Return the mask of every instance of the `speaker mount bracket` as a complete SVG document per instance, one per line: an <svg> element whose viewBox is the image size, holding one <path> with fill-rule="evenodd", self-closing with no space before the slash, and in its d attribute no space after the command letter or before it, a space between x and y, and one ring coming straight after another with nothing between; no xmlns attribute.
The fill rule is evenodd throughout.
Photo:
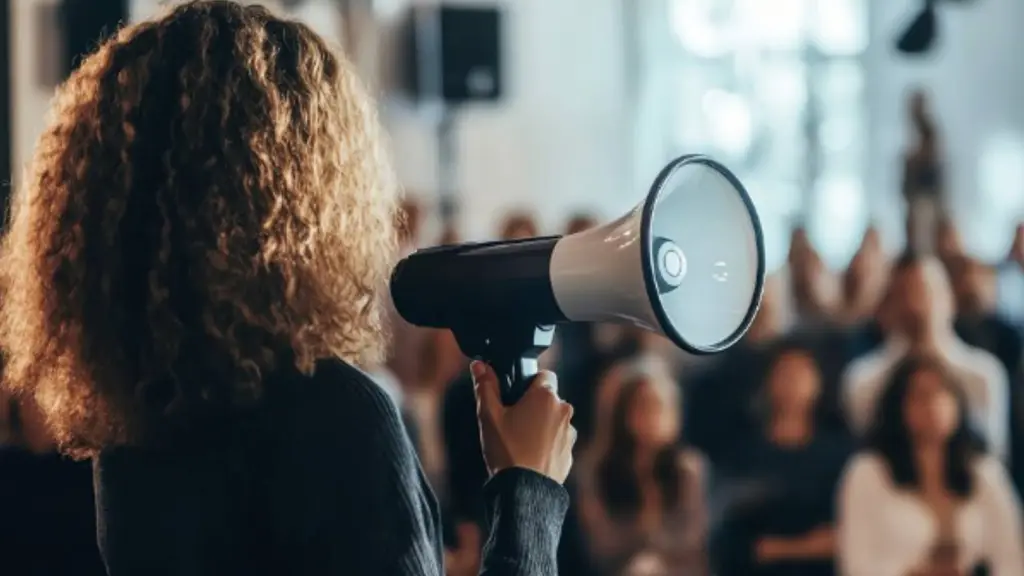
<svg viewBox="0 0 1024 576"><path fill-rule="evenodd" d="M553 344L556 326L514 322L496 322L483 329L478 325L453 328L452 331L463 353L468 357L486 362L493 367L499 379L503 404L511 405L518 401L525 393L532 379L539 372L539 356Z"/></svg>

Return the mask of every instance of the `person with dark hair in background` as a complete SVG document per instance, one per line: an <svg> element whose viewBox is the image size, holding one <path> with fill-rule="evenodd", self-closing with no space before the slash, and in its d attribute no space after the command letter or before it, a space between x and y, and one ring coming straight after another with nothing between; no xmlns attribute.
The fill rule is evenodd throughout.
<svg viewBox="0 0 1024 576"><path fill-rule="evenodd" d="M948 267L957 303L956 333L968 344L987 351L997 358L1009 374L1014 375L1019 372L1024 351L1024 339L1015 327L996 313L996 274L995 270L976 259L964 256L950 261Z"/></svg>
<svg viewBox="0 0 1024 576"><path fill-rule="evenodd" d="M723 516L720 537L716 539L723 547L714 554L719 576L747 575L826 576L834 573L834 491L852 446L847 437L820 427L819 399L822 391L821 375L812 349L800 340L788 338L773 347L770 366L762 386L759 404L762 428L759 434L732 447L730 460L715 469L716 482L721 484Z"/></svg>
<svg viewBox="0 0 1024 576"><path fill-rule="evenodd" d="M699 455L680 446L678 442L680 427L678 388L668 375L639 368L626 376L618 390L609 420L600 424L610 427L607 442L591 455L591 461L580 467L580 513L599 574L630 576L637 574L655 573L670 576L700 576L708 573L706 550L707 517L704 502L703 465Z"/></svg>
<svg viewBox="0 0 1024 576"><path fill-rule="evenodd" d="M513 240L524 239L534 237L539 235L539 227L535 218L530 212L522 211L514 211L506 216L502 221L500 227L500 238L504 240Z"/></svg>
<svg viewBox="0 0 1024 576"><path fill-rule="evenodd" d="M1016 227L1010 249L1005 261L1001 263L998 270L997 291L997 305L1000 315L1020 329L1024 329L1024 223L1020 223Z"/></svg>
<svg viewBox="0 0 1024 576"><path fill-rule="evenodd" d="M820 255L813 245L807 232L803 227L797 227L792 232L787 262L789 277L789 285L793 299L794 323L797 327L814 326L830 322L836 314L840 296L836 280L826 266Z"/></svg>
<svg viewBox="0 0 1024 576"><path fill-rule="evenodd" d="M385 353L381 300L396 252L397 187L385 155L373 104L348 62L304 24L278 18L262 7L208 0L180 4L163 17L125 27L84 61L55 97L51 125L41 134L26 184L15 192L12 220L1 249L4 298L0 305L0 341L6 354L6 383L18 394L36 399L64 452L92 460L99 545L110 576L440 575L444 572L438 508L390 397L356 366L373 366ZM478 363L474 373L483 452L490 478L483 490L490 535L481 571L489 575L555 575L555 550L569 498L562 486L572 461L571 407L558 399L552 374L541 374L516 406L502 407L495 372Z"/></svg>
<svg viewBox="0 0 1024 576"><path fill-rule="evenodd" d="M954 331L955 301L946 271L938 259L907 253L894 266L885 309L888 332L884 344L874 352L855 361L847 368L842 385L845 412L851 429L860 436L870 429L876 404L895 367L905 358L917 355L928 355L940 359L954 376L966 397L971 422L982 434L997 456L1004 458L1008 456L1009 397L1007 373L997 358L984 350L968 345Z"/></svg>
<svg viewBox="0 0 1024 576"><path fill-rule="evenodd" d="M969 429L967 405L961 388L938 359L914 355L897 365L880 399L864 451L853 459L844 474L839 499L839 552L841 569L844 576L967 576L980 564L986 565L991 576L1013 576L1024 574L1024 538L1019 500L999 459L986 455L981 440Z"/></svg>

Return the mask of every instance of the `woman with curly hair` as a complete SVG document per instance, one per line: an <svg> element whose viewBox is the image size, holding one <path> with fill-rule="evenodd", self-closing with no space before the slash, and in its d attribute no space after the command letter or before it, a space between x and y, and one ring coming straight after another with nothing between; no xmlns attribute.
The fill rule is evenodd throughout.
<svg viewBox="0 0 1024 576"><path fill-rule="evenodd" d="M200 1L183 4L162 18L126 27L90 55L60 90L25 182L13 200L13 218L2 246L5 296L0 312L0 339L7 357L7 387L37 402L64 452L93 460L100 548L112 576L308 574L439 575L443 572L438 510L392 402L358 367L379 362L383 348L381 297L396 245L396 187L383 153L373 105L347 62L307 27L234 2ZM571 463L571 408L558 399L549 373L514 407L502 407L493 370L474 364L485 456L492 475L485 490L492 519L486 574L554 574L554 551L568 501L561 485Z"/></svg>

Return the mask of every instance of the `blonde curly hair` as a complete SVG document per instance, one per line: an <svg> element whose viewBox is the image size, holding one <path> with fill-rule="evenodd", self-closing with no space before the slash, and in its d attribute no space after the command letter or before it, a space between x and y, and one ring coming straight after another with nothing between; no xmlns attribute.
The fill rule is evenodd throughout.
<svg viewBox="0 0 1024 576"><path fill-rule="evenodd" d="M39 141L25 182L12 200L12 220L0 251L5 296L0 304L0 341L6 354L5 383L15 393L35 397L63 450L83 458L113 444L143 444L214 409L233 410L258 400L269 372L291 366L311 374L318 359L339 358L361 366L380 361L386 338L379 304L396 249L397 186L384 153L375 107L348 62L305 25L276 17L265 9L223 1L196 1L179 6L162 18L125 27L88 57L59 91L52 108L52 120Z"/></svg>

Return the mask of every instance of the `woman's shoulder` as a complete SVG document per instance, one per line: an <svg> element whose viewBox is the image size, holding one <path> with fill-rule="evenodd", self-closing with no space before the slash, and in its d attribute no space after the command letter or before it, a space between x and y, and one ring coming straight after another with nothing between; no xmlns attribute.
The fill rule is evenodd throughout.
<svg viewBox="0 0 1024 576"><path fill-rule="evenodd" d="M283 382L278 381L273 396L267 399L275 428L289 427L304 431L303 436L319 438L328 444L331 438L342 440L349 445L354 435L369 442L371 438L390 437L405 437L402 421L394 398L368 374L344 361L331 359L319 361L311 374L294 373Z"/></svg>

